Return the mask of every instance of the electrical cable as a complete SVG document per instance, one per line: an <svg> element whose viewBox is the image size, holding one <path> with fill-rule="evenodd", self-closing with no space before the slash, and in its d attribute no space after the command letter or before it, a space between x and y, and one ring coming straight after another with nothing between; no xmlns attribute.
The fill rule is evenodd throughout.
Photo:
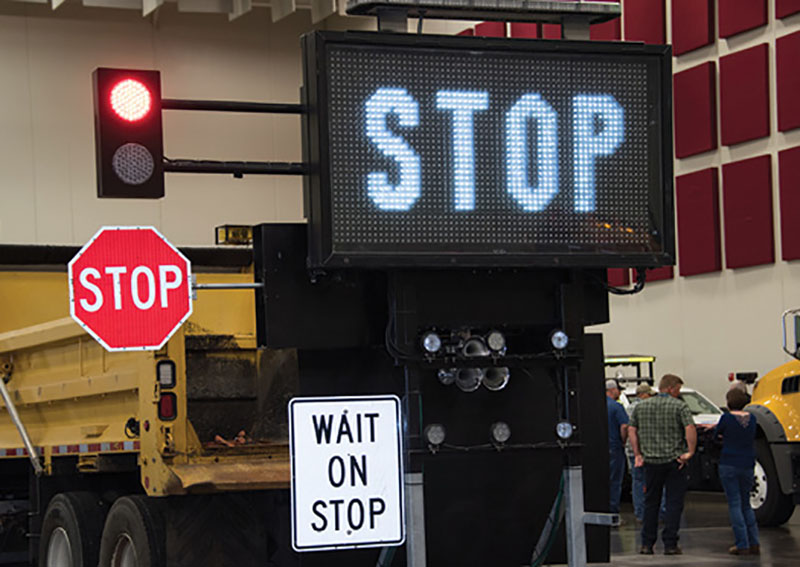
<svg viewBox="0 0 800 567"><path fill-rule="evenodd" d="M646 268L636 268L637 277L634 287L630 289L622 289L612 286L610 286L605 282L595 276L592 277L598 282L610 293L617 295L632 295L640 292L644 289L646 281Z"/></svg>
<svg viewBox="0 0 800 567"><path fill-rule="evenodd" d="M390 311L384 336L385 342L385 347L388 353L394 358L399 361L406 360L420 362L425 361L422 356L404 352L396 345L392 336L391 330L394 324L393 310Z"/></svg>
<svg viewBox="0 0 800 567"><path fill-rule="evenodd" d="M387 548L382 548L377 562L376 567L389 567L394 559L395 554L397 547L389 547Z"/></svg>
<svg viewBox="0 0 800 567"><path fill-rule="evenodd" d="M553 449L562 448L557 442L540 442L538 443L517 443L511 444L507 443L499 445L491 443L480 444L468 446L464 445L455 445L446 443L442 443L439 447L455 451L467 452L490 449L515 450L525 449L526 450Z"/></svg>
<svg viewBox="0 0 800 567"><path fill-rule="evenodd" d="M562 473L560 480L559 489L542 531L533 552L531 559L531 567L540 567L548 556L555 542L559 526L564 517L563 497L564 495L564 474Z"/></svg>

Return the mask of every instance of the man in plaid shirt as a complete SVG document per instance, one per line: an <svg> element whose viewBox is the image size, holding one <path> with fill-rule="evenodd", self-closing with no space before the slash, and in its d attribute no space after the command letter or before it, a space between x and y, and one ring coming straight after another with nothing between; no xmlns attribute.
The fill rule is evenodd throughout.
<svg viewBox="0 0 800 567"><path fill-rule="evenodd" d="M636 467L644 467L645 479L645 510L641 536L641 554L653 554L653 547L657 539L658 519L662 490L666 488L666 510L662 535L665 555L681 554L683 550L678 545L678 530L688 484L687 463L695 453L697 437L693 418L689 408L679 397L683 382L680 377L667 373L660 379L658 395L635 405L629 422L629 436L634 453Z"/></svg>

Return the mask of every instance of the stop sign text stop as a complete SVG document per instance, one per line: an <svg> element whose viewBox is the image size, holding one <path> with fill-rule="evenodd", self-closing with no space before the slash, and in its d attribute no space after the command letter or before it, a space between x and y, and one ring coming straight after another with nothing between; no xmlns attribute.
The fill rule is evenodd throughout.
<svg viewBox="0 0 800 567"><path fill-rule="evenodd" d="M126 266L107 266L104 270L105 277L111 277L113 293L113 308L119 311L123 309L123 297L129 297L135 307L141 310L147 310L154 306L157 296L160 298L160 307L165 310L169 306L169 291L180 288L183 281L183 277L180 267L175 265L158 265L158 278L150 267L143 265L134 268L123 285L123 277L129 272ZM88 312L95 312L103 307L105 300L101 287L96 283L104 276L96 267L85 267L78 276L79 283L94 295L94 300L90 301L85 298L80 299L81 307ZM126 293L122 294L124 284Z"/></svg>
<svg viewBox="0 0 800 567"><path fill-rule="evenodd" d="M85 245L69 264L70 304L72 317L108 350L159 349L192 312L190 262L153 227L104 227Z"/></svg>

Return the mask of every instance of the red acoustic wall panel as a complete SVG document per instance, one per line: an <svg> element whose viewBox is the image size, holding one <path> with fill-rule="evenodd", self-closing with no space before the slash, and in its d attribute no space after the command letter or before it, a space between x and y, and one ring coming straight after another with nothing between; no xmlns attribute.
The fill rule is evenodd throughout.
<svg viewBox="0 0 800 567"><path fill-rule="evenodd" d="M800 146L779 153L780 218L781 224L781 244L783 260L793 260L800 259L800 224L797 220L797 214L800 209Z"/></svg>
<svg viewBox="0 0 800 567"><path fill-rule="evenodd" d="M615 287L623 287L630 284L630 269L626 268L612 268L607 270L608 274L607 275L609 285Z"/></svg>
<svg viewBox="0 0 800 567"><path fill-rule="evenodd" d="M526 38L535 39L540 37L540 25L535 23L510 23L510 34L512 38Z"/></svg>
<svg viewBox="0 0 800 567"><path fill-rule="evenodd" d="M768 67L768 47L767 43L720 58L720 90L721 140L723 145L730 145L770 135L770 123Z"/></svg>
<svg viewBox="0 0 800 567"><path fill-rule="evenodd" d="M675 149L676 157L681 158L712 150L717 148L716 93L716 69L714 61L703 64L675 74L673 78L674 87Z"/></svg>
<svg viewBox="0 0 800 567"><path fill-rule="evenodd" d="M787 16L795 13L800 12L800 0L776 0L776 18L783 18Z"/></svg>
<svg viewBox="0 0 800 567"><path fill-rule="evenodd" d="M678 235L678 255L680 266L680 275L689 276L722 270L720 231L720 215L718 201L718 168L710 168L676 178L676 200Z"/></svg>
<svg viewBox="0 0 800 567"><path fill-rule="evenodd" d="M737 162L727 164L723 166L723 201L726 268L738 268L765 264L774 262L774 247L771 179L771 156L765 155Z"/></svg>
<svg viewBox="0 0 800 567"><path fill-rule="evenodd" d="M615 19L604 23L595 24L590 27L590 39L600 41L616 41L621 39L621 33L620 18Z"/></svg>
<svg viewBox="0 0 800 567"><path fill-rule="evenodd" d="M483 22L475 25L475 36L490 37L506 37L506 22Z"/></svg>
<svg viewBox="0 0 800 567"><path fill-rule="evenodd" d="M664 267L648 269L646 271L646 282L652 282L662 280L666 280L673 279L674 275L674 271L672 266L666 266Z"/></svg>
<svg viewBox="0 0 800 567"><path fill-rule="evenodd" d="M672 0L672 40L674 55L680 55L712 43L714 39L714 23L713 0Z"/></svg>
<svg viewBox="0 0 800 567"><path fill-rule="evenodd" d="M767 21L767 4L766 0L718 0L719 37L726 38L745 31L766 25Z"/></svg>
<svg viewBox="0 0 800 567"><path fill-rule="evenodd" d="M561 31L561 24L542 24L542 38L547 39L561 39L562 34Z"/></svg>
<svg viewBox="0 0 800 567"><path fill-rule="evenodd" d="M665 0L624 0L623 7L625 16L624 29L624 40L629 41L640 41L650 44L666 44L665 23Z"/></svg>
<svg viewBox="0 0 800 567"><path fill-rule="evenodd" d="M776 39L776 70L778 126L779 131L785 131L800 127L800 81L800 32L798 32Z"/></svg>

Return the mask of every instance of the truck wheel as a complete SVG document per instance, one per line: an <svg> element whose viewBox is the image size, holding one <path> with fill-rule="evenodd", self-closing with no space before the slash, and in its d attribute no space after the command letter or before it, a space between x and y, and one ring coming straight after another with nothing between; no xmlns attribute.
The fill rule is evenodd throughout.
<svg viewBox="0 0 800 567"><path fill-rule="evenodd" d="M750 501L758 522L762 526L778 526L787 522L794 512L794 502L792 496L783 494L780 487L777 472L768 443L763 439L758 439L756 443L756 463L754 473L755 478Z"/></svg>
<svg viewBox="0 0 800 567"><path fill-rule="evenodd" d="M39 567L80 567L97 564L102 530L106 509L100 497L90 492L67 492L55 496L48 505L43 522L40 542Z"/></svg>
<svg viewBox="0 0 800 567"><path fill-rule="evenodd" d="M120 498L116 500L108 514L103 531L100 549L99 567L164 567L166 554L164 520L156 503L146 496L134 495Z"/></svg>

